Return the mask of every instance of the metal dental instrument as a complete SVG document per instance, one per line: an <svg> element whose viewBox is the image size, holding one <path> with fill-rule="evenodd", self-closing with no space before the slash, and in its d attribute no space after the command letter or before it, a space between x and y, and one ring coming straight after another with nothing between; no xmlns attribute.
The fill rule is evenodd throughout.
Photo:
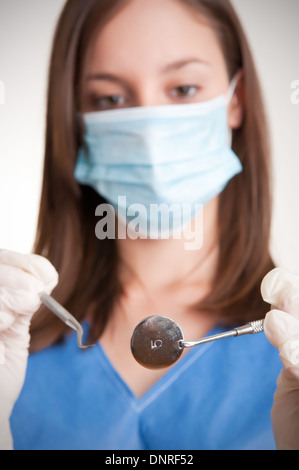
<svg viewBox="0 0 299 470"><path fill-rule="evenodd" d="M173 320L164 316L152 316L144 319L134 329L131 339L131 350L134 358L143 366L150 369L156 369L168 367L178 360L186 348L192 348L199 345L225 338L259 333L264 331L264 320L253 321L243 326L237 327L232 330L190 342L184 341L184 336L182 331L178 324ZM68 326L77 332L77 342L80 349L88 349L96 345L83 345L82 341L83 335L83 329L79 322L62 306L54 299L49 295L45 293L41 293L40 298L43 304Z"/></svg>
<svg viewBox="0 0 299 470"><path fill-rule="evenodd" d="M84 349L88 349L96 345L83 345L82 341L83 333L83 329L79 322L63 307L54 299L49 295L44 292L40 294L40 298L43 304L53 313L69 327L77 332L77 341L79 348Z"/></svg>
<svg viewBox="0 0 299 470"><path fill-rule="evenodd" d="M202 338L196 341L184 342L183 332L177 323L168 317L160 316L152 316L144 319L134 329L131 339L131 350L136 361L146 368L153 369L165 368L173 364L179 359L185 348L192 348L199 345L225 338L259 333L264 331L264 320L253 321L243 326L237 327L232 330L211 336Z"/></svg>

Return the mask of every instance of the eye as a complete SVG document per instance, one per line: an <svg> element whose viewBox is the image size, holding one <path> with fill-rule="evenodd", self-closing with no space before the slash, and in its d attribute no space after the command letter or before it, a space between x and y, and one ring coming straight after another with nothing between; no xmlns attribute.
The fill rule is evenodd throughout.
<svg viewBox="0 0 299 470"><path fill-rule="evenodd" d="M195 96L199 89L197 86L186 85L182 85L173 89L171 93L174 97L179 98L191 98Z"/></svg>
<svg viewBox="0 0 299 470"><path fill-rule="evenodd" d="M125 101L126 101L125 97L121 95L108 95L110 96L105 96L94 100L94 106L99 109L108 109L121 107L125 105Z"/></svg>

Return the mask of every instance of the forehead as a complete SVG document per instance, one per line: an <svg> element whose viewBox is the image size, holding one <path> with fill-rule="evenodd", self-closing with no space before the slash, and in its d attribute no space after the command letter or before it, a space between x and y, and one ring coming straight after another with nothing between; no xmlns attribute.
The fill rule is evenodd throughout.
<svg viewBox="0 0 299 470"><path fill-rule="evenodd" d="M141 66L145 72L158 67L162 68L164 64L191 56L223 66L225 62L217 36L207 19L198 11L179 0L131 0L106 23L97 34L92 45L88 66L89 72L96 72L99 67L106 67L112 72L120 69L124 70L139 71Z"/></svg>

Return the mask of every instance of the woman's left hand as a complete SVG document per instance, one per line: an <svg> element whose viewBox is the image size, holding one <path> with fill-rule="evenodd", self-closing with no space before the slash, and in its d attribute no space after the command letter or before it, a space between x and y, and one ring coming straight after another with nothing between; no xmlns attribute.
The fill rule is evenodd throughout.
<svg viewBox="0 0 299 470"><path fill-rule="evenodd" d="M299 450L299 276L291 274L280 268L276 268L269 273L264 279L261 286L262 295L264 300L276 308L268 313L265 319L264 328L266 336L273 346L279 350L281 359L283 364L283 368L277 382L277 388L274 398L274 403L271 416L272 420L273 430L278 450Z"/></svg>

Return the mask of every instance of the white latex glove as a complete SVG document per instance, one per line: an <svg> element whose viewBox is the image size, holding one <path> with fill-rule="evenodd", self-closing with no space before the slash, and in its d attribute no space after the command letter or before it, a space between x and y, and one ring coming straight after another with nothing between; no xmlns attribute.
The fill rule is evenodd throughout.
<svg viewBox="0 0 299 470"><path fill-rule="evenodd" d="M261 289L263 300L280 310L272 310L266 315L264 328L267 339L279 350L283 365L283 369L277 381L277 388L274 398L274 404L271 417L272 418L273 430L278 450L299 450L299 276L291 274L280 268L276 268L267 275L262 282Z"/></svg>
<svg viewBox="0 0 299 470"><path fill-rule="evenodd" d="M30 340L29 329L31 318L41 304L39 293L45 290L49 295L58 282L58 274L49 261L37 255L25 255L0 249L0 351L1 355L0 360L0 450L9 450L14 447L10 430L9 419L15 403L23 386L26 372L29 344Z"/></svg>

